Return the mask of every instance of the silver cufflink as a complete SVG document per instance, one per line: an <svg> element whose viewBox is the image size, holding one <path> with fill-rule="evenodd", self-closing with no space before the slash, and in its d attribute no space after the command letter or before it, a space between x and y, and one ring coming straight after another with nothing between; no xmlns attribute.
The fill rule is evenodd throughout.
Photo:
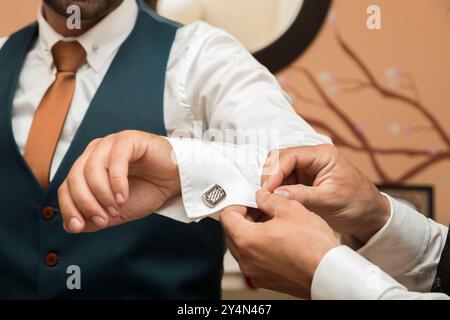
<svg viewBox="0 0 450 320"><path fill-rule="evenodd" d="M202 196L203 201L208 207L213 208L217 206L220 202L226 198L226 193L224 189L220 186L218 185L214 185L214 186L207 190Z"/></svg>

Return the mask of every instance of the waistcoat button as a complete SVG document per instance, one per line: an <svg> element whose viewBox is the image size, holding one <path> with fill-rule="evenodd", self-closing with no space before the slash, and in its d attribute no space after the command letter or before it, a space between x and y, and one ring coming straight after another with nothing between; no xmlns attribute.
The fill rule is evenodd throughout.
<svg viewBox="0 0 450 320"><path fill-rule="evenodd" d="M49 252L45 258L45 262L47 266L52 267L56 266L58 264L59 260L59 258L57 254L53 252L50 253Z"/></svg>
<svg viewBox="0 0 450 320"><path fill-rule="evenodd" d="M41 215L44 220L52 220L54 218L55 214L55 210L51 207L46 207L42 209Z"/></svg>

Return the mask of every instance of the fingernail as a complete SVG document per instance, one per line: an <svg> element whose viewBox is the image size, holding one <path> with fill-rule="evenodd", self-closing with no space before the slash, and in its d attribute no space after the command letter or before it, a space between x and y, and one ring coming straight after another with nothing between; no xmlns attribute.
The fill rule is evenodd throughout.
<svg viewBox="0 0 450 320"><path fill-rule="evenodd" d="M108 207L107 209L108 211L112 217L116 217L120 216L120 214L118 210L116 208L112 207Z"/></svg>
<svg viewBox="0 0 450 320"><path fill-rule="evenodd" d="M116 198L116 202L120 204L122 204L125 200L124 196L120 193L117 193L115 197Z"/></svg>
<svg viewBox="0 0 450 320"><path fill-rule="evenodd" d="M97 226L100 227L102 227L106 225L106 221L103 217L97 216L96 216L92 218L93 223Z"/></svg>
<svg viewBox="0 0 450 320"><path fill-rule="evenodd" d="M290 193L288 191L284 190L277 190L273 192L275 193L274 194L278 195L285 198L290 199Z"/></svg>
<svg viewBox="0 0 450 320"><path fill-rule="evenodd" d="M69 229L73 232L79 232L82 228L82 224L80 220L76 218L71 218L69 222Z"/></svg>

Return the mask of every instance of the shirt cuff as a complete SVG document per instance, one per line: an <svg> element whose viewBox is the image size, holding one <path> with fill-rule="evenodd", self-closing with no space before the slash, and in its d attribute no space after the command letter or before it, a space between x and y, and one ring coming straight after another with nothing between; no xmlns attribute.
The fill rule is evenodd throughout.
<svg viewBox="0 0 450 320"><path fill-rule="evenodd" d="M208 142L196 139L174 138L167 138L173 148L179 169L182 194L182 201L184 210L180 210L179 204L166 206L161 213L167 216L182 221L186 218L191 221L198 221L206 217L214 216L228 206L239 205L256 208L256 192L261 186L261 175L268 153L267 149L254 145L236 145L219 142ZM227 193L223 200L211 207L203 199L204 192L217 185ZM179 217L179 211L184 217Z"/></svg>
<svg viewBox="0 0 450 320"><path fill-rule="evenodd" d="M357 251L361 255L371 261L393 277L396 277L412 269L422 257L426 248L426 240L429 232L427 218L406 205L388 195L384 194L390 202L391 212L390 218L384 227L368 241L368 243ZM344 239L343 243L347 244Z"/></svg>
<svg viewBox="0 0 450 320"><path fill-rule="evenodd" d="M314 276L311 289L311 296L313 300L374 300L381 299L385 293L394 289L407 290L379 268L354 251L344 245L331 250L324 256L317 269Z"/></svg>

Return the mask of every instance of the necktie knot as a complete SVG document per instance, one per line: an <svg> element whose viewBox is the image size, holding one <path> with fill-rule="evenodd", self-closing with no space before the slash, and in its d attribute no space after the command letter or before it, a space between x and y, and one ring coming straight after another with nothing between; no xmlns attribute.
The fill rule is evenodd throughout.
<svg viewBox="0 0 450 320"><path fill-rule="evenodd" d="M55 66L58 72L67 72L76 73L85 61L86 59L86 52L82 46L76 41L68 42L58 41L52 48L52 53L54 61Z"/></svg>

